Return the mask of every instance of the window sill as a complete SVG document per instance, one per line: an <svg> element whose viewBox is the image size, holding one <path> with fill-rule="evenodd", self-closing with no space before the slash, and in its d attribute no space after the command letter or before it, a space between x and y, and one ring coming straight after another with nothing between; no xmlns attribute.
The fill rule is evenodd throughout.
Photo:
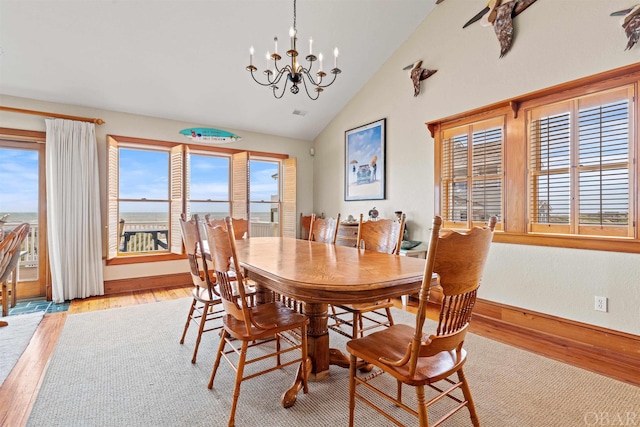
<svg viewBox="0 0 640 427"><path fill-rule="evenodd" d="M116 265L121 265L142 263L159 262L177 260L182 259L186 259L186 255L180 254L168 254L164 254L152 255L144 255L122 256L105 261L107 266Z"/></svg>
<svg viewBox="0 0 640 427"><path fill-rule="evenodd" d="M628 253L640 253L640 240L629 239L598 237L555 235L527 234L500 232L495 232L493 241L497 243L502 243L556 247L605 251Z"/></svg>

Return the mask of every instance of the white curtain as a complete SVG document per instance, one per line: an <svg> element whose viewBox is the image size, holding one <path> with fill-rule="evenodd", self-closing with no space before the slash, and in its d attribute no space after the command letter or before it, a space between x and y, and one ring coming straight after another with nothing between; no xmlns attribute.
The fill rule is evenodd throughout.
<svg viewBox="0 0 640 427"><path fill-rule="evenodd" d="M47 200L47 237L51 272L53 301L57 303L72 299L104 294L104 284L103 280L98 158L94 124L60 119L46 120L46 178Z"/></svg>

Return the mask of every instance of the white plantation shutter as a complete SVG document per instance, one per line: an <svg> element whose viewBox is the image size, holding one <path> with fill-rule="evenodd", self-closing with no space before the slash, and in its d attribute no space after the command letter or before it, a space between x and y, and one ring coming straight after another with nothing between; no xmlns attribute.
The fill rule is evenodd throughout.
<svg viewBox="0 0 640 427"><path fill-rule="evenodd" d="M234 218L249 219L248 214L249 182L249 156L248 152L240 152L242 153L237 153L232 156L232 199L231 216Z"/></svg>
<svg viewBox="0 0 640 427"><path fill-rule="evenodd" d="M184 211L187 217L187 219L191 218L191 196L190 192L191 184L190 180L191 174L191 151L190 147L185 145L184 148L185 152L184 159L184 174L183 172L184 190L185 194L184 195Z"/></svg>
<svg viewBox="0 0 640 427"><path fill-rule="evenodd" d="M108 195L107 196L107 243L108 247L107 254L107 259L114 259L118 254L118 245L120 244L119 225L118 192L119 192L118 181L118 148L117 141L109 135L107 138L108 159L107 188Z"/></svg>
<svg viewBox="0 0 640 427"><path fill-rule="evenodd" d="M171 148L170 157L170 246L171 252L177 254L181 254L183 250L182 245L181 229L179 220L184 208L183 182L184 178L183 145L178 145Z"/></svg>
<svg viewBox="0 0 640 427"><path fill-rule="evenodd" d="M296 213L297 209L296 204L297 178L297 158L288 158L283 161L283 202L282 207L283 211L281 228L282 236L296 238Z"/></svg>

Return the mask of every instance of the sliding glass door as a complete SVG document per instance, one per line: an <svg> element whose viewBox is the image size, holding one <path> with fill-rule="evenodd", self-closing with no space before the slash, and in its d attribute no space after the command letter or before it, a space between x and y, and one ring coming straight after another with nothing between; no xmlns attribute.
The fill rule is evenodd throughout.
<svg viewBox="0 0 640 427"><path fill-rule="evenodd" d="M1 225L5 233L9 232L19 224L26 222L30 224L30 231L21 247L22 255L19 262L18 277L18 282L16 294L18 298L46 296L46 229L44 167L44 144L28 141L16 141L0 138L0 215Z"/></svg>

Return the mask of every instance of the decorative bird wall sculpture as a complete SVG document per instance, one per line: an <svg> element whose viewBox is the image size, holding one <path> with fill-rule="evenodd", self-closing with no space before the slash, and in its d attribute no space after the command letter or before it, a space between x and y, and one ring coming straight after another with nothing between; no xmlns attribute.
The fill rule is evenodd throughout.
<svg viewBox="0 0 640 427"><path fill-rule="evenodd" d="M624 29L626 33L628 41L625 51L631 49L638 41L640 37L640 5L637 5L632 8L611 13L611 16L624 16L621 21L621 25Z"/></svg>
<svg viewBox="0 0 640 427"><path fill-rule="evenodd" d="M490 0L488 4L485 8L464 24L463 29L472 23L482 19L481 24L484 26L493 26L497 37L501 47L501 52L500 57L503 57L510 49L513 39L514 28L513 25L513 19L537 0Z"/></svg>
<svg viewBox="0 0 640 427"><path fill-rule="evenodd" d="M418 61L403 68L403 70L410 70L409 75L412 81L414 89L414 97L417 97L419 95L421 88L421 81L426 79L438 71L436 70L431 70L422 68L422 60L418 60Z"/></svg>

